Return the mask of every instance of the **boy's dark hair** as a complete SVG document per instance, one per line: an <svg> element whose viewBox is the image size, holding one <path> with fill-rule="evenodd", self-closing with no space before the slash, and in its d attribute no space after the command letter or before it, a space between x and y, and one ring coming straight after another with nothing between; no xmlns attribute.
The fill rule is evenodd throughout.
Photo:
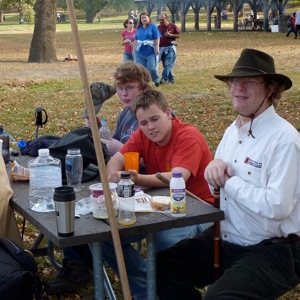
<svg viewBox="0 0 300 300"><path fill-rule="evenodd" d="M168 104L164 96L160 91L152 89L150 89L143 92L136 97L132 105L132 110L135 116L138 109L141 108L144 110L148 109L152 104L153 104L157 105L164 113L167 109L168 108Z"/></svg>
<svg viewBox="0 0 300 300"><path fill-rule="evenodd" d="M139 64L136 64L130 61L123 63L121 66L116 69L116 71L114 75L115 81L115 85L121 84L119 85L121 85L125 84L129 82L136 81L138 82L142 90L145 90L150 88L151 76L149 72L146 68Z"/></svg>

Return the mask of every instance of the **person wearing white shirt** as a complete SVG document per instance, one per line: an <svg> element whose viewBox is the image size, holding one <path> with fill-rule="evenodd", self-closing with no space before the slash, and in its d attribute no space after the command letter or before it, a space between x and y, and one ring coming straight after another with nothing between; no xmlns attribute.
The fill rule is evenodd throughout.
<svg viewBox="0 0 300 300"><path fill-rule="evenodd" d="M157 290L160 300L171 299L202 299L201 295L195 288L210 285L203 299L207 300L248 299L276 299L295 287L300 283L300 135L292 125L277 114L275 109L282 92L292 87L292 81L287 76L276 73L273 58L266 53L253 49L244 49L233 69L228 75L215 75L216 78L227 83L234 109L238 112L238 117L226 131L216 151L215 158L206 168L205 177L211 188L220 188L220 208L224 211L225 220L220 222L220 277L215 281L214 274L213 248L214 242L213 227L192 239L185 240L166 250L159 253L157 257Z"/></svg>
<svg viewBox="0 0 300 300"><path fill-rule="evenodd" d="M295 39L297 39L297 38L300 33L300 10L296 12L295 19Z"/></svg>

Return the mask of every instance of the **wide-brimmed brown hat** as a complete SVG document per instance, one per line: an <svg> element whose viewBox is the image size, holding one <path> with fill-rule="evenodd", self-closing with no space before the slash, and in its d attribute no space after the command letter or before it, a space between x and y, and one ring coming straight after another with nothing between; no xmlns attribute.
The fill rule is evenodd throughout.
<svg viewBox="0 0 300 300"><path fill-rule="evenodd" d="M258 50L254 49L244 49L241 53L240 57L236 63L231 73L224 75L215 75L215 78L219 79L219 80L227 82L230 78L239 77L259 76L263 76L272 79L280 84L284 85L286 91L292 86L292 82L290 78L282 74L278 74L275 70L274 59L268 54Z"/></svg>

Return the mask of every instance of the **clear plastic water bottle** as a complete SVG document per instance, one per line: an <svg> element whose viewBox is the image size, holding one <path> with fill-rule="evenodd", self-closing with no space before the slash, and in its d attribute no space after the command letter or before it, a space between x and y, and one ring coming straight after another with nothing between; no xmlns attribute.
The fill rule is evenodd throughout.
<svg viewBox="0 0 300 300"><path fill-rule="evenodd" d="M10 159L10 148L9 137L4 131L3 125L0 125L0 139L3 141L2 146L2 155L5 163L8 163Z"/></svg>
<svg viewBox="0 0 300 300"><path fill-rule="evenodd" d="M38 153L38 157L34 159L29 161L28 166L30 175L29 192L29 196L30 208L34 211L41 212L45 212L54 211L55 209L54 203L53 199L54 189L62 185L61 164L60 160L49 155L49 149L39 149Z"/></svg>
<svg viewBox="0 0 300 300"><path fill-rule="evenodd" d="M79 149L77 148L71 148L73 149L68 149L67 152L65 159L65 169L67 181L67 185L73 187L75 192L81 191L81 184L83 169L83 159Z"/></svg>
<svg viewBox="0 0 300 300"><path fill-rule="evenodd" d="M170 203L171 215L174 217L181 217L186 216L186 195L185 191L186 185L181 172L172 172L172 177L170 183Z"/></svg>
<svg viewBox="0 0 300 300"><path fill-rule="evenodd" d="M119 209L118 222L122 225L127 226L132 225L136 223L135 206L135 190L134 183L130 180L131 176L130 173L126 172L122 172L121 175L121 180L118 182L117 187L117 192L119 204Z"/></svg>
<svg viewBox="0 0 300 300"><path fill-rule="evenodd" d="M110 130L107 124L107 120L106 119L102 119L101 122L101 126L99 130L101 140L102 139L107 139L107 140L111 139L111 135Z"/></svg>

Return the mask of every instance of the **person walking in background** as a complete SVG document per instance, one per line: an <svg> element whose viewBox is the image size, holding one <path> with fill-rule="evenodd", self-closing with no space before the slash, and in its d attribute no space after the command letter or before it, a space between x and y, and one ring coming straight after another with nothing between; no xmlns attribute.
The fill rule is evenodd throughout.
<svg viewBox="0 0 300 300"><path fill-rule="evenodd" d="M160 84L164 84L168 82L173 83L176 81L172 72L172 68L174 67L176 60L176 39L180 37L180 31L176 25L172 23L170 23L168 19L167 14L163 13L159 16L160 26L159 24L158 28L162 36L160 39L159 50L160 54L160 59L163 65L162 78L161 76Z"/></svg>
<svg viewBox="0 0 300 300"><path fill-rule="evenodd" d="M300 10L296 12L295 19L295 39L297 39L297 38L300 33Z"/></svg>
<svg viewBox="0 0 300 300"><path fill-rule="evenodd" d="M289 18L288 23L288 31L286 35L287 38L289 36L291 32L295 32L294 33L296 37L295 30L295 18L296 12L294 12L292 16Z"/></svg>
<svg viewBox="0 0 300 300"><path fill-rule="evenodd" d="M125 62L129 60L132 61L134 61L134 57L132 53L133 49L133 45L135 37L136 31L136 30L134 27L134 23L133 19L127 19L123 24L123 25L125 29L122 33L122 38L123 38L122 42L122 46L124 46L124 51L123 62Z"/></svg>
<svg viewBox="0 0 300 300"><path fill-rule="evenodd" d="M138 14L138 10L135 10L133 15L134 27L135 28L137 28L138 20L139 22Z"/></svg>
<svg viewBox="0 0 300 300"><path fill-rule="evenodd" d="M299 220L300 202L300 136L296 129L276 113L275 108L281 97L282 92L291 88L292 82L287 76L276 73L273 58L266 53L253 49L244 49L233 69L228 75L215 75L215 77L228 85L233 107L238 113L238 117L226 131L216 151L215 158L206 168L205 177L211 188L220 188L220 207L224 212L226 219L220 222L221 233L220 248L220 277L215 282L213 257L214 247L213 227L192 239L185 240L166 250L159 253L157 257L157 289L160 300L203 299L196 287L210 286L203 298L207 300L236 299L277 299L300 283L300 224Z"/></svg>
<svg viewBox="0 0 300 300"><path fill-rule="evenodd" d="M135 53L134 52L136 62L142 65L147 68L151 75L152 80L155 84L155 86L159 86L158 63L159 47L159 43L161 35L156 24L152 23L150 16L147 12L143 12L140 14L138 27L136 32L134 45Z"/></svg>

